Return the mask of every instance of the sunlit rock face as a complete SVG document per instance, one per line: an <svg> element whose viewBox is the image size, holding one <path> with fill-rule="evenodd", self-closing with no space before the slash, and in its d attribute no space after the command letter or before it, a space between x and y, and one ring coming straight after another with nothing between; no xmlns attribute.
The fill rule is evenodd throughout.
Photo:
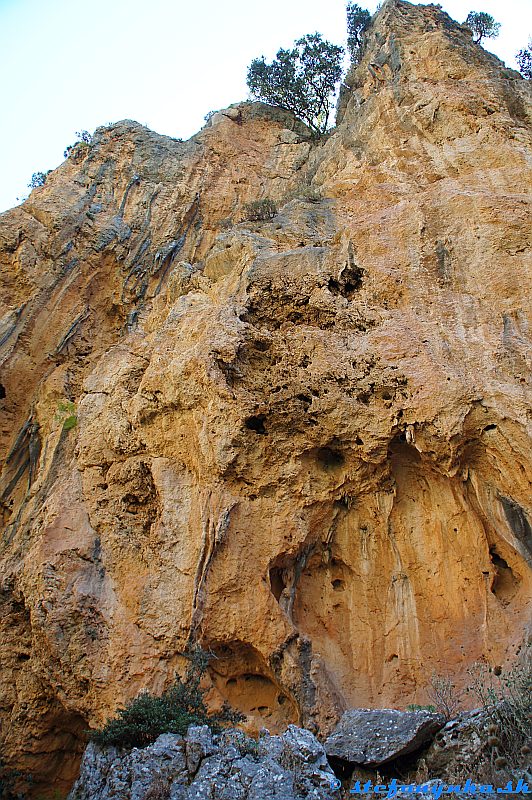
<svg viewBox="0 0 532 800"><path fill-rule="evenodd" d="M35 775L38 786L66 788L76 776L86 728L97 725L142 688L160 692L171 680L187 641L196 640L216 653L210 669L209 700L214 708L226 699L247 714L249 731L315 723L326 734L348 706L385 707L427 702L425 689L433 671L467 684L467 667L480 658L499 665L514 660L529 619L532 547L530 492L530 288L531 86L480 47L438 8L391 1L376 16L361 64L346 79L336 128L324 141L312 142L288 114L251 103L220 111L199 134L183 144L126 121L98 131L90 148L80 146L23 205L0 217L2 405L1 681L2 757ZM247 222L245 204L261 198L273 198L279 211L273 219Z"/></svg>

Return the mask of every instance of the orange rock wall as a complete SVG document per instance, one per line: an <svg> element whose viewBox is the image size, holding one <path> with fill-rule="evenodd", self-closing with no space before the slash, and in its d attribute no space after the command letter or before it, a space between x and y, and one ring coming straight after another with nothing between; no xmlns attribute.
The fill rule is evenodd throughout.
<svg viewBox="0 0 532 800"><path fill-rule="evenodd" d="M214 650L209 699L214 706L225 698L248 714L249 727L279 729L292 720L328 731L344 707L427 703L426 687L433 671L467 683L467 667L480 658L496 664L513 661L529 624L532 546L530 491L530 292L531 86L479 47L439 9L387 0L368 35L366 54L342 93L338 126L326 140L311 143L290 116L255 103L221 112L193 139L182 144L127 121L98 131L90 148L80 147L24 204L0 217L0 309L2 501L0 655L2 750L7 760L35 774L41 786L66 788L75 776L84 733L145 687L157 692L170 682L189 637ZM279 210L273 220L245 221L245 202L273 197Z"/></svg>

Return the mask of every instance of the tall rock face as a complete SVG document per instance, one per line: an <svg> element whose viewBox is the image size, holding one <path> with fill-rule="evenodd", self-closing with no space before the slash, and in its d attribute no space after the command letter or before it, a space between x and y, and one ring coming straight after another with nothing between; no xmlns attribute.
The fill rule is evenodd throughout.
<svg viewBox="0 0 532 800"><path fill-rule="evenodd" d="M243 104L218 113L199 134L183 144L126 121L97 131L90 147L80 146L25 203L0 217L2 473L0 708L3 758L34 775L40 786L66 788L75 777L86 728L99 724L143 687L159 692L171 681L189 639L213 650L209 696L213 708L225 699L248 715L250 729L316 723L325 734L347 706L393 707L427 700L425 689L433 672L467 683L467 667L480 658L494 664L513 661L526 630L531 593L530 293L532 96L530 84L479 47L438 8L387 0L368 33L365 55L343 90L338 126L326 140L311 142L290 116L259 104ZM272 220L246 221L245 203L271 197L279 210Z"/></svg>

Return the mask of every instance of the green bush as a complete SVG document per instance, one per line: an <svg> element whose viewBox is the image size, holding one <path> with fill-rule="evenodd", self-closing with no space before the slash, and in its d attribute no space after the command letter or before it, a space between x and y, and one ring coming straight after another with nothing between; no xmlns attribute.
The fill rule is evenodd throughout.
<svg viewBox="0 0 532 800"><path fill-rule="evenodd" d="M184 679L176 674L174 682L160 697L144 691L123 708L100 729L90 732L91 740L103 746L144 747L156 740L158 736L164 733L172 733L185 735L190 725L209 725L214 731L219 731L224 724L241 722L245 717L241 713L231 710L226 704L219 713L209 714L204 701L204 691L200 686L201 679L206 672L211 655L196 646L185 654L189 661Z"/></svg>
<svg viewBox="0 0 532 800"><path fill-rule="evenodd" d="M422 705L413 703L406 706L406 710L410 712L421 711L427 711L432 713L436 712L436 707L433 705Z"/></svg>
<svg viewBox="0 0 532 800"><path fill-rule="evenodd" d="M56 417L57 420L62 423L62 428L64 431L68 431L76 427L78 420L76 406L72 401L67 400L58 402Z"/></svg>
<svg viewBox="0 0 532 800"><path fill-rule="evenodd" d="M272 219L277 212L275 204L270 198L264 198L266 199L250 202L245 205L244 210L245 219L251 221L262 221Z"/></svg>
<svg viewBox="0 0 532 800"><path fill-rule="evenodd" d="M323 199L323 195L321 190L312 186L310 186L303 189L295 196L306 202L314 203L318 203Z"/></svg>
<svg viewBox="0 0 532 800"><path fill-rule="evenodd" d="M52 170L48 170L47 172L36 172L32 174L32 178L28 184L29 189L34 189L43 186L46 182L48 176Z"/></svg>
<svg viewBox="0 0 532 800"><path fill-rule="evenodd" d="M85 130L77 131L75 135L79 138L71 145L67 146L64 152L64 158L68 158L71 154L72 156L81 144L82 149L86 149L90 146L92 139L91 134Z"/></svg>
<svg viewBox="0 0 532 800"><path fill-rule="evenodd" d="M332 104L332 95L341 77L342 48L324 40L318 32L297 40L291 50L280 49L275 60L268 64L263 56L252 61L247 73L247 84L253 98L289 111L309 126L315 136L319 136L327 130L329 116Z"/></svg>
<svg viewBox="0 0 532 800"><path fill-rule="evenodd" d="M356 63L359 60L362 42L362 35L369 25L371 20L371 15L368 10L364 9L356 3L348 2L346 7L347 27L348 36L347 39L347 48L351 58L352 62Z"/></svg>
<svg viewBox="0 0 532 800"><path fill-rule="evenodd" d="M532 38L529 41L528 47L520 49L516 55L516 59L518 63L519 70L525 79L532 80Z"/></svg>
<svg viewBox="0 0 532 800"><path fill-rule="evenodd" d="M464 24L468 26L472 30L474 38L474 42L480 44L483 38L496 38L499 34L501 25L489 14L485 12L480 12L470 11L468 14Z"/></svg>
<svg viewBox="0 0 532 800"><path fill-rule="evenodd" d="M219 110L212 110L205 114L204 116L204 120L207 124L209 122L216 113L218 113Z"/></svg>

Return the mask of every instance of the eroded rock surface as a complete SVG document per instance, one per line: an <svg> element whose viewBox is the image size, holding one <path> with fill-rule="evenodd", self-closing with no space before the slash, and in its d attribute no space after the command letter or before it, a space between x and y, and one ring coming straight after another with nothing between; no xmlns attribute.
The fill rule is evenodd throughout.
<svg viewBox="0 0 532 800"><path fill-rule="evenodd" d="M251 800L328 800L337 781L327 762L323 748L310 732L291 725L282 736L263 735L258 742L239 731L229 730L214 738L206 726L190 728L185 739L172 734L163 734L149 747L122 752L113 748L103 749L90 744L84 754L79 778L69 796L69 800L139 800L163 797L174 800ZM191 741L196 758L190 760Z"/></svg>
<svg viewBox="0 0 532 800"><path fill-rule="evenodd" d="M350 709L345 712L340 721L325 743L325 749L329 758L339 759L345 763L373 767L377 767L416 751L429 742L445 723L445 717L426 711L403 711L392 709Z"/></svg>
<svg viewBox="0 0 532 800"><path fill-rule="evenodd" d="M68 788L76 774L87 726L96 726L143 687L157 692L170 682L190 637L214 651L209 700L214 708L225 699L248 715L249 729L281 730L294 721L328 734L346 707L422 704L431 673L452 673L457 686L466 681L466 666L481 658L500 665L513 660L529 619L531 590L530 393L531 85L472 42L470 35L437 8L387 0L369 32L365 56L349 78L337 128L326 140L313 144L288 115L257 104L243 104L217 114L199 134L183 144L127 121L98 130L90 147L77 149L24 204L0 217L0 308L2 503L0 653L3 758L36 776L37 786ZM244 204L265 197L273 198L279 211L271 221L247 222Z"/></svg>

